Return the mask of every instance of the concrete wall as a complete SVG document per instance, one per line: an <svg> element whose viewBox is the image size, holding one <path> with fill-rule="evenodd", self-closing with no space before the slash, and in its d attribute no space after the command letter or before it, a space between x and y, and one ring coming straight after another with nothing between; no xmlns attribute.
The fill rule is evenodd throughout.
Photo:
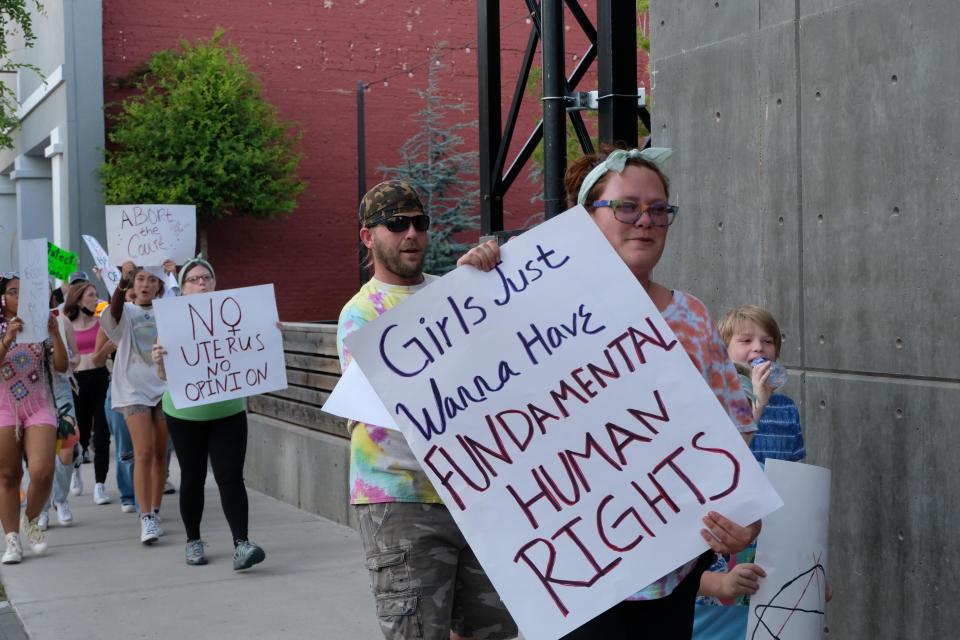
<svg viewBox="0 0 960 640"><path fill-rule="evenodd" d="M654 144L673 147L677 153L667 166L680 212L656 279L702 296L715 316L737 304L752 303L771 308L784 329L784 360L792 372L788 390L801 404L810 461L833 469L830 571L835 596L825 621L831 635L843 638L907 638L954 637L960 627L960 589L952 571L960 559L952 534L960 528L960 464L954 454L960 442L955 424L960 406L960 289L951 280L960 265L960 75L959 4L954 0L897 1L781 0L699 2L651 2Z"/></svg>

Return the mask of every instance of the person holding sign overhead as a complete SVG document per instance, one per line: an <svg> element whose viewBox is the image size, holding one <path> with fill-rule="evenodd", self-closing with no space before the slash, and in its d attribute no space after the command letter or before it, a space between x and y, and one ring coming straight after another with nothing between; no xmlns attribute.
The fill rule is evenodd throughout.
<svg viewBox="0 0 960 640"><path fill-rule="evenodd" d="M58 423L51 384L51 369L64 374L68 369L68 355L55 318L51 313L48 323L49 338L40 343L17 343L17 337L25 325L18 315L20 278L16 272L9 272L0 277L0 406L0 522L4 530L6 547L1 559L4 564L20 563L23 556L20 534L20 487L23 474L22 461L26 454L30 480L27 495L23 534L35 555L46 552L47 543L39 521L52 487Z"/></svg>
<svg viewBox="0 0 960 640"><path fill-rule="evenodd" d="M464 537L399 431L358 422L351 424L350 473L351 501L357 514L380 626L385 637L391 640L449 640L453 635L480 640L496 640L516 637L517 628ZM342 370L346 370L352 360L343 339L428 285L436 277L422 273L430 221L416 192L405 181L391 180L376 185L364 196L359 210L362 227L359 234L372 259L373 276L343 308L338 321L337 344Z"/></svg>
<svg viewBox="0 0 960 640"><path fill-rule="evenodd" d="M721 339L702 302L688 293L670 289L652 280L651 276L664 251L668 231L679 209L669 203L669 183L658 163L670 155L669 149L630 150L607 148L600 153L587 155L571 163L565 177L565 188L570 201L584 206L608 241L643 287L747 442L756 429L749 404ZM716 553L735 553L745 548L759 533L759 522L744 528L712 511L704 520L705 527L700 533L711 549L659 579L566 636L566 640L651 638L674 640L691 638L695 597L703 571L712 564ZM499 247L492 241L473 248L458 261L458 266L470 265L488 272L499 262Z"/></svg>
<svg viewBox="0 0 960 640"><path fill-rule="evenodd" d="M246 570L266 559L263 549L248 539L248 498L243 478L247 439L247 421L244 400L239 398L182 409L174 407L169 388L163 394L163 409L181 468L180 509L187 536L185 559L187 565L206 565L208 561L200 534L200 526L204 505L204 487L207 474L208 456L220 494L223 511L230 527L234 546L233 569ZM200 256L187 262L179 271L178 282L183 295L211 292L217 287L213 266ZM167 379L163 359L167 353L161 344L153 346L152 356L161 379Z"/></svg>
<svg viewBox="0 0 960 640"><path fill-rule="evenodd" d="M168 434L160 403L164 387L152 363L151 351L157 337L156 322L152 306L154 299L162 294L163 284L158 278L140 267L130 268L125 263L123 277L113 293L109 307L101 314L100 321L105 333L116 346L115 363L111 382L112 408L125 417L134 448L134 491L140 508L141 542L147 544L155 543L163 533L159 523L159 512L165 485ZM134 292L133 302L124 302L127 292L131 287Z"/></svg>

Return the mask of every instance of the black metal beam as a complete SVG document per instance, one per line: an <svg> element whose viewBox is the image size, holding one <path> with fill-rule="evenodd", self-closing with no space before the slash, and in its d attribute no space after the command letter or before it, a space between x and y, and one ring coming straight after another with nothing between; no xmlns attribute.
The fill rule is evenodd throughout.
<svg viewBox="0 0 960 640"><path fill-rule="evenodd" d="M494 230L503 230L503 204L500 186L500 174L493 170L501 141L501 76L500 53L500 0L477 0L478 26L479 131L480 205L481 233L485 235Z"/></svg>
<svg viewBox="0 0 960 640"><path fill-rule="evenodd" d="M520 108L526 90L526 86L539 40L539 29L531 28L525 52L510 108L508 112L505 130L502 137L494 166L494 175L502 176L507 154L513 137ZM501 182L500 187L506 189Z"/></svg>
<svg viewBox="0 0 960 640"><path fill-rule="evenodd" d="M567 83L564 66L563 0L543 0L541 4L543 80L544 191L544 216L548 219L566 210L566 200L563 189L563 178L566 166L566 105Z"/></svg>
<svg viewBox="0 0 960 640"><path fill-rule="evenodd" d="M599 98L598 103L600 140L608 143L623 142L632 147L636 147L638 142L637 70L636 8L634 3L621 0L597 0L597 31Z"/></svg>

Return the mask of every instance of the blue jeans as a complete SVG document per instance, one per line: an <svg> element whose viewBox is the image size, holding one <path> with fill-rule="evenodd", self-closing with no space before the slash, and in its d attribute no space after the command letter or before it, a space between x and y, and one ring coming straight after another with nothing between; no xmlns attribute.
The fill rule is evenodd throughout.
<svg viewBox="0 0 960 640"><path fill-rule="evenodd" d="M121 504L136 504L133 483L134 453L132 441L124 417L120 414L112 410L112 391L108 389L105 402L105 410L108 427L115 445L116 470L116 478Z"/></svg>

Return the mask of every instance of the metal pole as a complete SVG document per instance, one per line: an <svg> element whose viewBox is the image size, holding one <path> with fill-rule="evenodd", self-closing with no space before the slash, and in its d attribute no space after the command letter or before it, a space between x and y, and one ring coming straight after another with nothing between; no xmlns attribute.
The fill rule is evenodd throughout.
<svg viewBox="0 0 960 640"><path fill-rule="evenodd" d="M365 105L364 100L365 86L362 81L358 81L357 90L357 134L358 156L358 198L357 203L358 207L366 192L366 182L365 169L366 165L365 142ZM366 246L359 239L360 220L358 215L357 223L358 233L358 261L359 279L361 285L369 279L364 266L367 256Z"/></svg>
<svg viewBox="0 0 960 640"><path fill-rule="evenodd" d="M609 143L623 142L633 149L638 143L637 64L636 19L636 8L634 3L621 0L597 0L597 31L599 96L598 107L600 140Z"/></svg>
<svg viewBox="0 0 960 640"><path fill-rule="evenodd" d="M566 167L566 82L564 62L563 0L544 0L541 4L543 74L544 198L544 208L545 218L550 218L566 210L566 200L563 189L563 178Z"/></svg>
<svg viewBox="0 0 960 640"><path fill-rule="evenodd" d="M492 232L503 230L503 203L501 189L501 177L495 169L502 136L501 97L500 28L499 22L500 10L500 0L477 0L478 28L478 46L477 55L479 91L479 151L481 235L488 235Z"/></svg>

